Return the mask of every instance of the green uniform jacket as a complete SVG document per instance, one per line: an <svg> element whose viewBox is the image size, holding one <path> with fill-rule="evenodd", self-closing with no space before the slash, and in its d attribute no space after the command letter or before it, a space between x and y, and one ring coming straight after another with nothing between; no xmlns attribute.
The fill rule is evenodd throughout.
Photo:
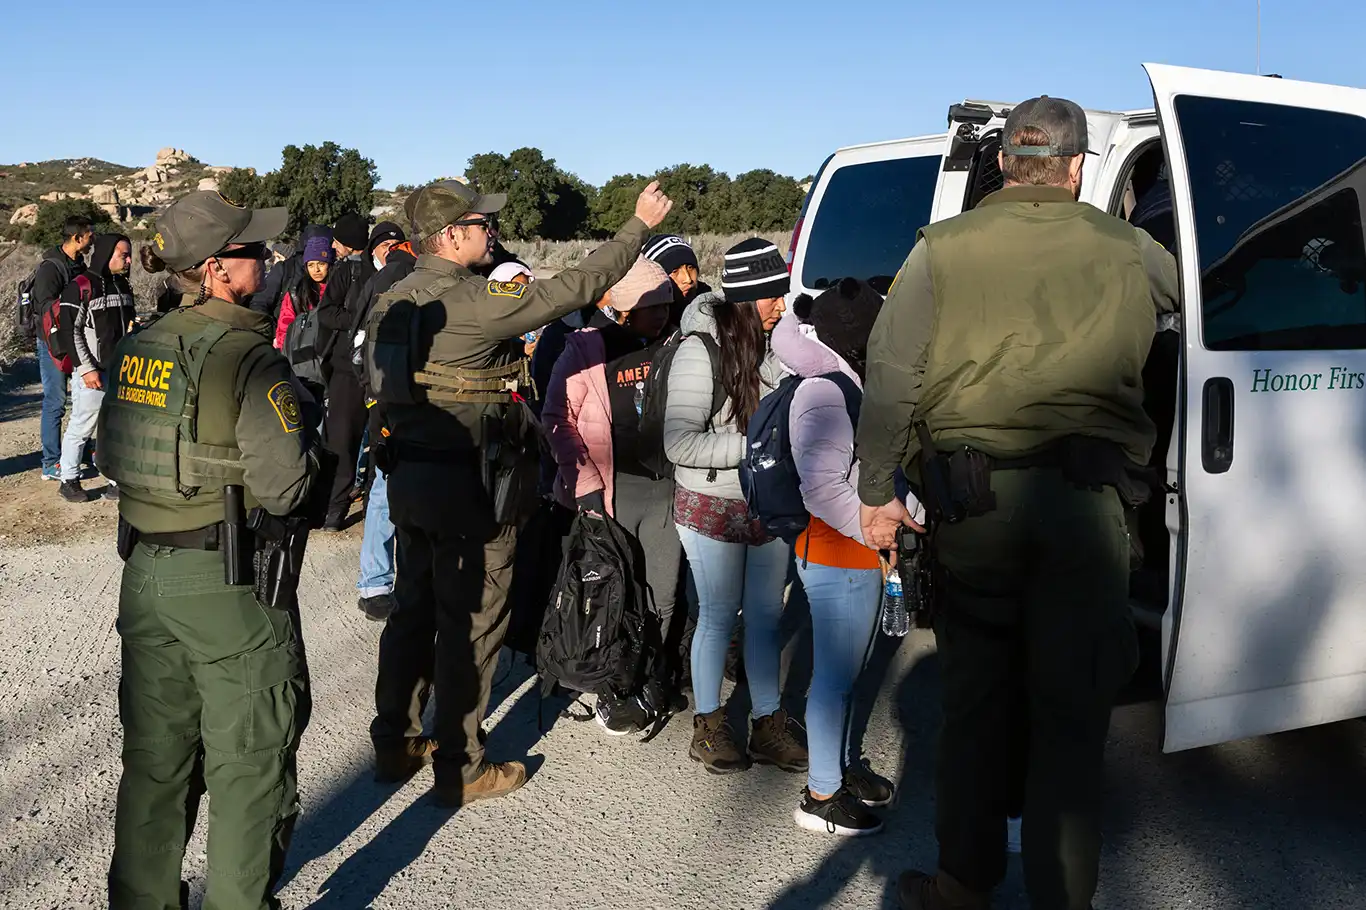
<svg viewBox="0 0 1366 910"><path fill-rule="evenodd" d="M605 292L622 279L636 261L650 231L643 222L633 216L613 239L601 245L577 267L527 285L490 282L447 260L427 254L419 256L414 271L384 295L412 297L422 309L416 360L452 367L483 369L505 366L525 356L521 336L601 298ZM488 411L500 413L505 406L435 401L419 405L385 405L390 432L397 441L436 450L469 451L481 443L481 416ZM377 319L383 315L376 307Z"/></svg>
<svg viewBox="0 0 1366 910"><path fill-rule="evenodd" d="M234 328L212 347L200 377L196 426L197 444L239 450L247 511L258 505L275 515L287 515L306 500L317 463L309 451L309 434L303 425L294 377L285 358L272 347L273 327L270 317L220 299L211 299L198 306L177 308L153 323L158 332L193 338L211 321ZM117 456L103 444L106 439L128 436L127 409L112 406L121 393L170 387L185 380L179 369L139 370L137 363L123 363L136 334L121 342L109 371L108 390L101 410L97 432L100 468L120 485L120 514L134 527L149 534L195 530L225 519L222 486L204 486L188 498L141 487L127 459L120 465L107 461ZM155 407L158 400L144 395L138 406Z"/></svg>
<svg viewBox="0 0 1366 910"><path fill-rule="evenodd" d="M1015 185L988 196L977 209L923 228L888 295L869 340L867 380L856 442L860 461L860 499L869 505L882 505L894 499L893 473L899 465L909 469L920 447L911 430L912 415L925 420L934 439L945 447L967 445L996 457L1022 456L1045 448L1066 435L1085 435L1117 442L1137 465L1148 463L1156 432L1143 407L1142 370L1156 330L1157 315L1178 308L1179 283L1175 259L1144 231L1073 198L1068 189Z"/></svg>

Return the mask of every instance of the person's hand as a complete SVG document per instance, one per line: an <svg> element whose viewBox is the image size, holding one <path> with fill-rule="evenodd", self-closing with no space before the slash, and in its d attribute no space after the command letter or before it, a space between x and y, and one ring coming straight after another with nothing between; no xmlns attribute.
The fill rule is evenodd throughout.
<svg viewBox="0 0 1366 910"><path fill-rule="evenodd" d="M860 504L860 522L865 542L878 549L896 550L896 534L899 527L904 525L920 533L924 533L924 527L912 520L904 504L899 499L894 499L881 507L874 507L864 504Z"/></svg>
<svg viewBox="0 0 1366 910"><path fill-rule="evenodd" d="M82 380L86 388L92 390L103 390L102 381L98 371L92 371L82 375Z"/></svg>
<svg viewBox="0 0 1366 910"><path fill-rule="evenodd" d="M600 516L605 515L606 513L603 491L598 490L576 498L576 503L580 511Z"/></svg>
<svg viewBox="0 0 1366 910"><path fill-rule="evenodd" d="M662 223L672 208L673 201L660 190L658 181L652 181L642 192L638 198L634 214L652 230Z"/></svg>

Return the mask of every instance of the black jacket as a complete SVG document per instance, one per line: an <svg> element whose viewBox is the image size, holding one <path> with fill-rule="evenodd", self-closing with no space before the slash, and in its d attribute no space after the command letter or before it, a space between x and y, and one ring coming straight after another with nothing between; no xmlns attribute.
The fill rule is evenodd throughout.
<svg viewBox="0 0 1366 910"><path fill-rule="evenodd" d="M309 225L304 228L301 234L296 252L268 270L262 290L251 296L247 305L251 310L271 316L272 323L278 323L281 304L284 293L290 290L298 280L300 274L306 273L303 257L303 250L308 239L315 234L329 232L325 226Z"/></svg>
<svg viewBox="0 0 1366 910"><path fill-rule="evenodd" d="M409 275L415 268L416 258L408 244L391 248L384 268L371 276L358 291L351 307L351 322L345 342L339 340L337 348L345 346L348 353L347 361L358 377L362 378L359 366L355 365L352 357L355 347L355 339L365 324L377 298L398 282Z"/></svg>
<svg viewBox="0 0 1366 910"><path fill-rule="evenodd" d="M348 331L353 323L352 310L366 282L377 273L368 255L364 258L350 257L333 264L318 310L318 321L324 332L323 344L335 376L337 369L350 373L351 345L345 341Z"/></svg>
<svg viewBox="0 0 1366 910"><path fill-rule="evenodd" d="M69 283L86 268L84 260L79 254L75 259L68 257L60 245L45 252L35 270L30 295L32 319L30 324L18 327L30 338L35 338L41 325L42 314L53 302L58 300Z"/></svg>
<svg viewBox="0 0 1366 910"><path fill-rule="evenodd" d="M96 237L92 250L90 264L81 274L89 283L90 293L87 298L81 291L80 284L73 278L61 294L62 330L68 351L72 352L75 374L80 375L109 368L115 344L127 333L127 327L136 315L132 288L126 274L112 274L107 267L118 243L128 241L127 237L116 234L101 234Z"/></svg>

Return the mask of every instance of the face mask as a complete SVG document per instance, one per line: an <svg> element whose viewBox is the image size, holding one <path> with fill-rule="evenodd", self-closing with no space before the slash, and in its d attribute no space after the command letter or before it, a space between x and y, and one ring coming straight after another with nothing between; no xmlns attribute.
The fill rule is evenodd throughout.
<svg viewBox="0 0 1366 910"><path fill-rule="evenodd" d="M384 264L378 256L372 255L372 263L376 271L383 270Z"/></svg>

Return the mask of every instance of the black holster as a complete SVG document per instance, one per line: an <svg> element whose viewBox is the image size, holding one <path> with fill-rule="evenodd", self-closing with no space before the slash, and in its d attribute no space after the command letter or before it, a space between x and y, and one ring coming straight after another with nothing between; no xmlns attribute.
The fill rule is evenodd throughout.
<svg viewBox="0 0 1366 910"><path fill-rule="evenodd" d="M225 573L225 584L235 586L251 584L254 576L253 563L254 543L247 527L247 518L244 507L243 487L239 485L226 485L224 489L224 518L220 548L223 556Z"/></svg>
<svg viewBox="0 0 1366 910"><path fill-rule="evenodd" d="M136 528L126 521L120 513L117 523L116 548L120 559L126 562L130 557L138 541L139 533Z"/></svg>
<svg viewBox="0 0 1366 910"><path fill-rule="evenodd" d="M278 609L290 609L294 604L310 527L309 519L305 516L277 517L258 507L248 517L247 524L255 536L256 544L254 563L254 592L259 602L266 606Z"/></svg>
<svg viewBox="0 0 1366 910"><path fill-rule="evenodd" d="M529 435L525 421L535 419L525 404L517 403L509 408L513 413L501 418L488 414L482 416L482 439L480 456L480 478L492 507L494 522L500 526L521 526L535 510L538 502L537 488L540 461L537 447Z"/></svg>

